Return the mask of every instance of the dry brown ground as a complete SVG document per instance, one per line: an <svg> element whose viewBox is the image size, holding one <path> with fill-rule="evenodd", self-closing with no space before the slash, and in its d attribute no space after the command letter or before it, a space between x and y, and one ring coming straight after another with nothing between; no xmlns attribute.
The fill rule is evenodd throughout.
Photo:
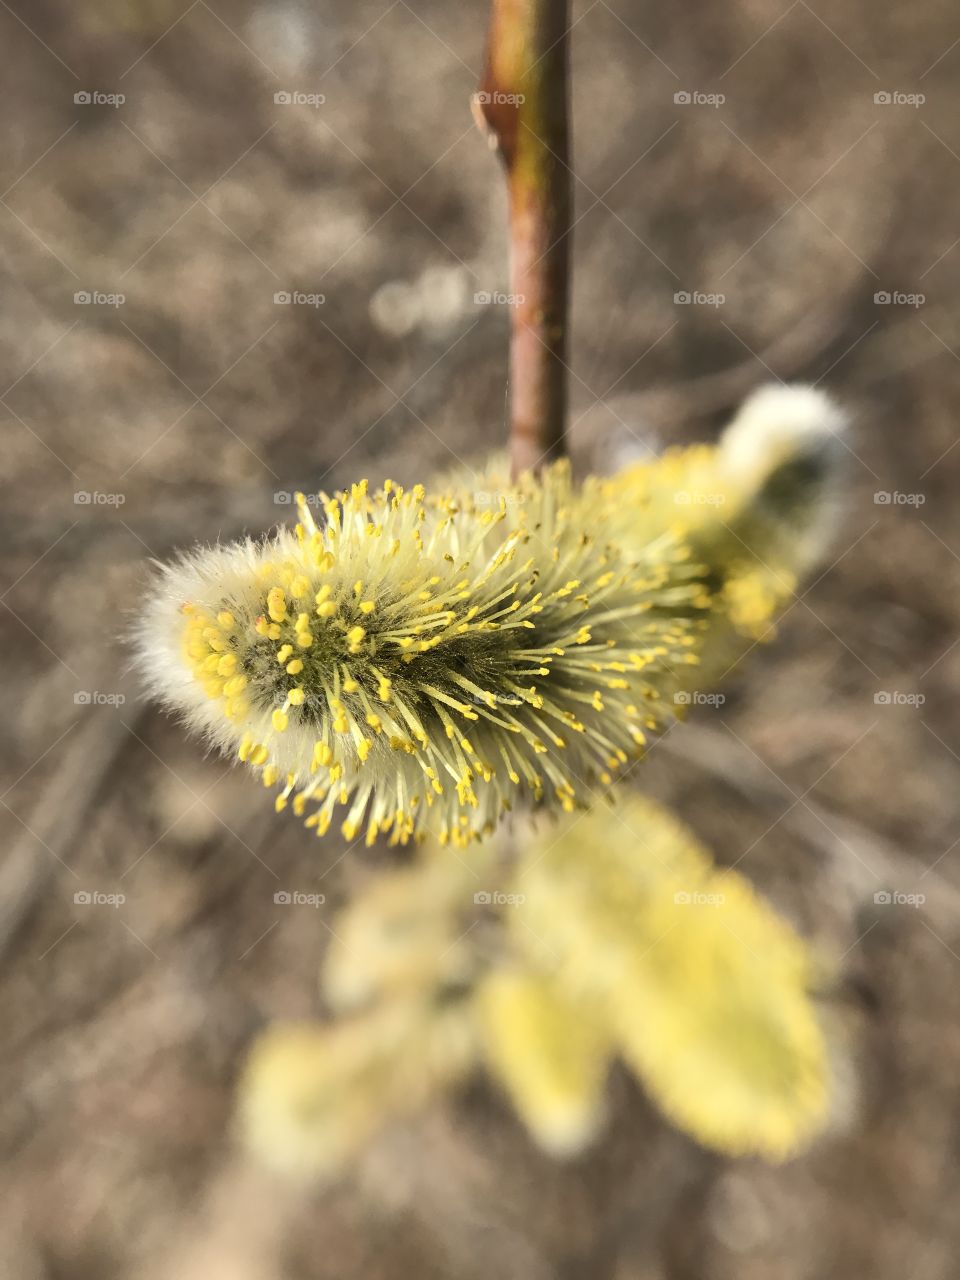
<svg viewBox="0 0 960 1280"><path fill-rule="evenodd" d="M245 1280L483 1276L694 1280L938 1280L956 1275L960 1028L958 634L960 316L950 302L960 293L960 21L945 0L886 8L863 0L724 0L672 6L613 0L575 5L576 294L572 384L580 452L600 465L639 440L709 438L746 389L770 377L824 380L856 414L845 522L824 572L786 615L779 640L736 670L720 710L703 709L650 755L636 782L675 804L725 860L739 864L842 963L835 1013L848 1029L858 1086L848 1119L804 1158L777 1170L710 1157L664 1125L630 1084L616 1080L611 1136L580 1162L560 1168L535 1152L499 1101L481 1085L381 1143L347 1186L301 1199L237 1164L229 1138L231 1087L246 1045L267 1017L312 1012L325 933L314 913L274 907L279 886L345 898L365 867L333 838L321 845L134 695L116 636L135 609L146 560L187 542L261 529L281 515L274 492L392 475L406 483L502 441L505 309L473 304L474 291L506 288L502 187L466 108L480 58L485 6L425 0L252 4L244 0L11 0L0 7L4 51L0 335L3 437L3 722L8 731L1 878L0 1249L10 1278L206 1277ZM874 905L879 889L926 893L923 910ZM279 89L326 94L321 110L274 104ZM125 892L122 909L75 906L75 892ZM275 306L275 290L323 292L323 307ZM725 293L723 307L674 305L678 289ZM76 290L125 293L120 308L74 305ZM125 93L122 107L73 104L79 90ZM677 90L726 94L721 107L674 104ZM874 304L879 290L925 294L922 307ZM76 704L77 691L126 694L123 706ZM925 94L921 107L873 102L877 91ZM874 503L876 491L923 495L923 506ZM925 696L922 706L875 703L880 690ZM123 495L123 506L75 503L79 491Z"/></svg>

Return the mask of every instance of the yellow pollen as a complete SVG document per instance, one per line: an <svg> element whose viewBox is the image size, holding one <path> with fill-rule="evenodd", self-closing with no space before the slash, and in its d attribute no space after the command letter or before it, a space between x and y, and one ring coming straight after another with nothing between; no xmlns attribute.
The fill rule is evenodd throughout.
<svg viewBox="0 0 960 1280"><path fill-rule="evenodd" d="M281 587L272 587L267 595L267 604L269 616L275 624L285 620L287 616L285 594Z"/></svg>

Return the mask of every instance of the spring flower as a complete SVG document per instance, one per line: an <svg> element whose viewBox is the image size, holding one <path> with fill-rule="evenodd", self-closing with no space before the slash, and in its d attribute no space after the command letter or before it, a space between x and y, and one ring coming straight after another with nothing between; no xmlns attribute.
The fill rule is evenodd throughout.
<svg viewBox="0 0 960 1280"><path fill-rule="evenodd" d="M237 1123L243 1137L264 1162L286 1173L327 1178L339 1172L387 1122L414 1113L425 1105L435 1093L461 1077L475 1055L472 1030L464 1008L442 1011L418 1004L395 1004L326 1029L309 1023L279 1024L267 1031L256 1044L247 1064Z"/></svg>
<svg viewBox="0 0 960 1280"><path fill-rule="evenodd" d="M831 1095L825 1038L809 991L813 984L813 960L801 939L761 901L743 875L718 869L690 832L671 815L647 800L632 796L613 816L592 815L527 850L516 875L525 896L524 909L507 917L521 972L531 968L545 986L547 1000L572 1004L586 1021L571 1020L570 1035L599 1056L618 1054L642 1081L668 1117L704 1144L732 1155L756 1153L779 1160L807 1142L826 1121ZM565 1138L568 1125L597 1112L598 1099L585 1090L540 1133L541 1139ZM511 1061L515 1019L503 1016L490 1024L494 1062ZM520 1110L535 1085L518 1092L511 1073L500 1071ZM596 1022L607 1031L607 1043L597 1036Z"/></svg>
<svg viewBox="0 0 960 1280"><path fill-rule="evenodd" d="M658 531L669 527L690 546L694 559L703 565L711 596L711 629L726 628L752 640L771 635L771 619L793 593L801 577L817 562L833 535L841 503L841 479L849 449L845 442L846 416L827 394L809 386L763 386L748 398L715 445L704 444L670 449L657 458L630 465L611 477L588 477L581 486L584 509L606 512L609 536L625 548L655 537ZM459 475L454 481L481 500L506 484L507 460L500 458L480 481Z"/></svg>
<svg viewBox="0 0 960 1280"><path fill-rule="evenodd" d="M255 1052L241 1091L241 1113L251 1147L270 1163L331 1176L394 1117L412 1112L482 1067L501 1086L538 1145L556 1157L578 1153L603 1129L608 1066L620 1057L672 1121L707 1147L732 1155L755 1154L777 1161L800 1149L827 1123L833 1103L833 1077L819 1011L811 997L813 957L799 936L764 903L739 873L718 870L688 829L652 802L631 793L614 811L603 806L554 826L527 826L527 842L511 857L505 840L486 841L471 856L470 866L427 842L411 866L380 875L334 920L322 975L323 992L336 1018L329 1024L272 1029ZM477 884L503 885L505 907L477 906Z"/></svg>
<svg viewBox="0 0 960 1280"><path fill-rule="evenodd" d="M588 803L673 715L676 695L723 672L740 637L761 637L822 542L829 515L843 418L824 394L808 388L771 388L753 395L716 447L698 446L574 487L565 463L511 485L491 471L487 491L471 492L462 480L429 497L419 484L407 493L389 481L372 494L365 482L323 502L319 524L306 498L298 497L300 523L268 540L197 550L163 569L144 603L138 633L140 664L156 694L217 748L246 762L305 822L323 836L342 805L342 833L372 843L384 832L397 844L429 830L461 846L488 834L518 801L570 810Z"/></svg>
<svg viewBox="0 0 960 1280"><path fill-rule="evenodd" d="M753 640L770 634L770 621L794 591L801 577L818 561L833 535L840 507L840 484L849 450L845 442L846 416L824 392L805 386L765 386L751 395L714 445L670 450L659 459L630 466L611 479L596 481L603 502L622 516L614 536L626 538L645 526L631 514L642 509L646 522L676 520L695 557L711 567L715 622Z"/></svg>
<svg viewBox="0 0 960 1280"><path fill-rule="evenodd" d="M477 997L480 1051L490 1074L503 1086L530 1132L545 1151L560 1158L578 1153L596 1136L605 1117L603 1101L608 1066L615 1049L611 1035L589 1007L569 997L561 985L541 974L515 968L494 970L479 986Z"/></svg>
<svg viewBox="0 0 960 1280"><path fill-rule="evenodd" d="M642 749L648 734L669 719L679 671L696 660L697 635L711 601L688 545L669 528L625 551L606 536L607 514L593 503L588 511L561 463L541 481L502 494L496 508L481 512L443 494L428 501L422 486L406 492L389 482L374 494L363 484L325 501L320 525L301 496L299 525L266 541L198 550L163 570L144 607L138 637L140 660L155 693L219 749L238 755L270 786L281 784L277 809L291 805L320 834L327 832L339 804L345 809L342 831L349 840L364 831L369 844L383 831L402 844L429 823L442 840L462 845L488 832L519 797L570 809Z"/></svg>

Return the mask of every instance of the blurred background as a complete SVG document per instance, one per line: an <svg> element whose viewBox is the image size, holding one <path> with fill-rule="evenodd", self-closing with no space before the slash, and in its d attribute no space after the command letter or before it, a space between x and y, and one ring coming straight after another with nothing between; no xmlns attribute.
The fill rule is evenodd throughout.
<svg viewBox="0 0 960 1280"><path fill-rule="evenodd" d="M21 1280L127 1276L261 1280L484 1276L642 1280L935 1280L956 1275L960 1049L960 841L958 400L960 396L960 22L945 0L882 9L864 0L696 0L673 8L640 0L574 0L575 288L571 381L577 463L605 470L652 447L713 437L747 391L774 378L828 386L854 415L844 521L825 563L787 610L778 637L732 671L721 705L699 707L631 773L632 783L674 806L726 864L736 863L841 969L831 1000L848 1028L857 1085L843 1120L805 1156L780 1168L713 1157L667 1126L625 1075L613 1078L609 1133L589 1154L564 1166L537 1152L502 1100L482 1081L382 1138L350 1179L325 1192L292 1192L242 1164L231 1135L232 1089L247 1046L268 1019L317 1012L317 971L333 912L387 855L314 839L228 763L211 758L137 695L120 635L135 617L148 562L184 544L259 532L288 514L289 492L388 476L411 484L503 445L508 313L504 191L497 164L470 121L487 17L481 0L263 0L0 0L4 135L0 179L4 655L0 1025L0 1274ZM274 903L277 891L326 895L324 910Z"/></svg>

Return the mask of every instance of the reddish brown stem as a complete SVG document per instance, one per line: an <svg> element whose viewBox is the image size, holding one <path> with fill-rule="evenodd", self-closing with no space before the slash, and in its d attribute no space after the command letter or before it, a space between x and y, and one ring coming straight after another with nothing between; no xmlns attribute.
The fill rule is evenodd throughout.
<svg viewBox="0 0 960 1280"><path fill-rule="evenodd" d="M567 410L567 344L571 215L571 170L569 164L568 79L569 0L493 0L485 73L475 100L477 113L500 154L507 173L510 213L510 292L513 296L510 353L510 452L514 475L531 470L564 453Z"/></svg>

